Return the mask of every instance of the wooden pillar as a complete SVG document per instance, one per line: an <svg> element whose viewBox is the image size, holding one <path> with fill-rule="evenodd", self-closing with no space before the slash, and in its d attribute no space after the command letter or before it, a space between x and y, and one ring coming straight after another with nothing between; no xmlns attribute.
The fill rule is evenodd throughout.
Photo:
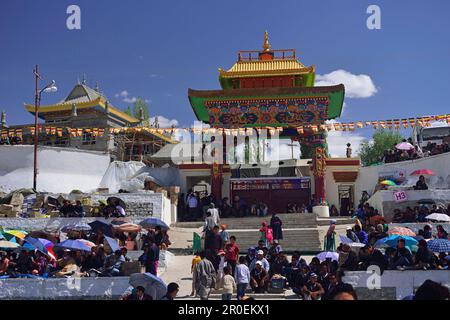
<svg viewBox="0 0 450 320"><path fill-rule="evenodd" d="M325 202L326 200L325 178L326 156L325 149L322 147L317 147L314 149L313 164L313 170L315 185L315 204L319 204Z"/></svg>

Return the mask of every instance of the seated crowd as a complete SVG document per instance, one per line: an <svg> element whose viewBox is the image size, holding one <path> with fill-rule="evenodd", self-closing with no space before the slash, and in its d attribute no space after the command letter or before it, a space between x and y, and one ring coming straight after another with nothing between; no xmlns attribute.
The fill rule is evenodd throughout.
<svg viewBox="0 0 450 320"><path fill-rule="evenodd" d="M68 240L86 240L92 242L91 251L88 251L58 247L59 238L55 238L55 245L50 248L47 255L37 249L33 250L22 246L15 250L0 251L0 276L9 277L66 277L74 275L82 277L97 276L106 277L123 275L123 267L125 262L133 262L127 255L129 250L138 250L138 242L144 252L135 263L139 268L143 267L146 271L156 275L158 266L160 248L166 248L170 243L167 233L158 226L139 237L137 233L122 233L114 235L119 249L112 251L101 230L87 234L83 232L68 232ZM23 245L23 240L17 241Z"/></svg>
<svg viewBox="0 0 450 320"><path fill-rule="evenodd" d="M417 159L444 153L450 152L450 146L448 143L444 142L440 144L432 143L430 140L425 147L421 148L416 144L413 149L407 150L400 150L393 146L393 149L385 150L383 158L383 163L389 163L398 162ZM409 137L408 141L411 145L413 140ZM406 142L406 140L403 141Z"/></svg>

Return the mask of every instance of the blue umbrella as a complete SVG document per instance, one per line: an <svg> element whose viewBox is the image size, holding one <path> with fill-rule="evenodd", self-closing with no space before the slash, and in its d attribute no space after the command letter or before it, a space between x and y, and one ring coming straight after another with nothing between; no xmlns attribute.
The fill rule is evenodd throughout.
<svg viewBox="0 0 450 320"><path fill-rule="evenodd" d="M113 232L112 225L109 223L100 220L96 220L88 224L92 229L92 231L97 232L95 231L102 230L105 235L108 236L112 237L113 236Z"/></svg>
<svg viewBox="0 0 450 320"><path fill-rule="evenodd" d="M375 247L386 246L395 248L399 239L404 239L405 241L405 246L410 247L417 244L418 242L417 240L412 237L408 236L394 235L390 235L390 236L383 238L379 240L375 243Z"/></svg>
<svg viewBox="0 0 450 320"><path fill-rule="evenodd" d="M57 249L67 249L76 251L77 250L86 251L90 252L91 250L92 249L82 242L78 240L66 240L62 242L57 244L54 246L54 250Z"/></svg>
<svg viewBox="0 0 450 320"><path fill-rule="evenodd" d="M434 239L436 240L431 240L427 242L427 245L429 249L436 253L441 253L450 252L450 241L445 239Z"/></svg>
<svg viewBox="0 0 450 320"><path fill-rule="evenodd" d="M118 245L117 240L107 236L105 236L105 240L111 248L112 252L114 252L118 250L120 250L120 246Z"/></svg>
<svg viewBox="0 0 450 320"><path fill-rule="evenodd" d="M161 220L157 218L147 218L139 223L142 227L147 228L153 228L157 226L159 226L163 229L167 229L166 230L170 229L168 225L164 222Z"/></svg>
<svg viewBox="0 0 450 320"><path fill-rule="evenodd" d="M162 298L167 292L167 287L162 279L150 273L135 273L130 275L129 284L135 288L139 286L144 287L146 293L152 296L154 300L158 300Z"/></svg>
<svg viewBox="0 0 450 320"><path fill-rule="evenodd" d="M27 235L24 239L25 242L34 248L38 250L47 255L48 253L48 251L44 245L40 240ZM22 246L24 247L27 245L25 244Z"/></svg>

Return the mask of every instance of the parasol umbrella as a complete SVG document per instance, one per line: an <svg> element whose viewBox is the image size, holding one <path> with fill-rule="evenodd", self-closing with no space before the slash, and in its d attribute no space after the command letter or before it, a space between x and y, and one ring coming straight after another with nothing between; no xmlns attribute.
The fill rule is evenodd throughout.
<svg viewBox="0 0 450 320"><path fill-rule="evenodd" d="M339 236L341 243L347 244L351 247L356 247L354 248L363 247L366 245L363 243L357 242L353 242L350 238L341 235Z"/></svg>
<svg viewBox="0 0 450 320"><path fill-rule="evenodd" d="M339 255L337 252L332 252L326 251L328 252L322 252L320 253L316 256L321 262L324 261L329 258L330 259L335 260L333 261L338 261Z"/></svg>
<svg viewBox="0 0 450 320"><path fill-rule="evenodd" d="M167 229L166 230L170 229L168 225L160 219L156 218L147 218L139 223L142 227L147 228L153 228L157 226L159 226L163 229Z"/></svg>
<svg viewBox="0 0 450 320"><path fill-rule="evenodd" d="M126 209L126 205L124 201L121 199L117 197L110 197L106 199L107 203L112 203L112 204L121 206L124 209Z"/></svg>
<svg viewBox="0 0 450 320"><path fill-rule="evenodd" d="M127 217L119 217L121 218L116 218L112 220L111 219L111 224L115 226L121 225L127 223L131 223L131 219Z"/></svg>
<svg viewBox="0 0 450 320"><path fill-rule="evenodd" d="M129 284L135 288L139 286L144 287L146 293L152 296L153 300L158 300L162 298L167 292L167 287L162 279L150 273L135 273L130 276Z"/></svg>
<svg viewBox="0 0 450 320"><path fill-rule="evenodd" d="M116 239L106 236L104 241L106 246L106 243L111 248L112 252L114 252L121 249Z"/></svg>
<svg viewBox="0 0 450 320"><path fill-rule="evenodd" d="M57 249L65 249L77 251L77 250L90 252L92 250L86 244L81 241L77 240L66 240L62 242L57 244L52 248Z"/></svg>
<svg viewBox="0 0 450 320"><path fill-rule="evenodd" d="M427 245L430 250L436 253L441 253L450 252L450 240L444 239L434 239L436 240L431 240L427 242Z"/></svg>
<svg viewBox="0 0 450 320"><path fill-rule="evenodd" d="M97 245L95 243L85 239L78 239L78 240L86 245L90 248L94 247L95 246Z"/></svg>
<svg viewBox="0 0 450 320"><path fill-rule="evenodd" d="M29 244L36 249L43 253L47 255L48 253L48 251L44 244L38 239L27 235L24 239L25 242Z"/></svg>
<svg viewBox="0 0 450 320"><path fill-rule="evenodd" d="M67 233L71 231L88 231L92 229L87 223L83 222L78 222L78 223L70 225L67 225L62 228L61 227L61 231Z"/></svg>
<svg viewBox="0 0 450 320"><path fill-rule="evenodd" d="M395 186L397 185L394 181L390 180L384 180L379 183L381 184L391 186Z"/></svg>
<svg viewBox="0 0 450 320"><path fill-rule="evenodd" d="M436 174L431 170L425 169L420 169L422 170L416 170L414 171L410 174L411 176L424 175L424 176L427 175L431 176Z"/></svg>
<svg viewBox="0 0 450 320"><path fill-rule="evenodd" d="M385 246L392 247L396 248L399 239L404 239L405 241L405 246L411 247L411 246L415 245L419 242L418 241L412 237L408 236L396 235L390 235L389 237L383 238L379 240L375 243L375 247L381 247Z"/></svg>
<svg viewBox="0 0 450 320"><path fill-rule="evenodd" d="M3 249L14 249L20 247L20 245L14 242L4 240L0 240L0 248Z"/></svg>
<svg viewBox="0 0 450 320"><path fill-rule="evenodd" d="M136 224L130 223L125 223L114 227L115 230L121 232L132 232L136 233L140 231L142 228L142 227Z"/></svg>
<svg viewBox="0 0 450 320"><path fill-rule="evenodd" d="M393 235L409 236L413 237L417 235L411 230L411 229L403 227L392 227L388 229L388 234Z"/></svg>
<svg viewBox="0 0 450 320"><path fill-rule="evenodd" d="M28 233L22 230L5 230L4 229L3 234L10 235L14 237L16 237L20 239L24 239Z"/></svg>
<svg viewBox="0 0 450 320"><path fill-rule="evenodd" d="M96 220L88 224L92 229L92 231L96 232L99 230L103 231L104 234L108 236L113 236L113 232L112 225L109 223L100 220Z"/></svg>
<svg viewBox="0 0 450 320"><path fill-rule="evenodd" d="M406 151L416 148L413 145L405 141L404 141L400 143L395 146L397 148L395 149L402 150L406 150Z"/></svg>
<svg viewBox="0 0 450 320"><path fill-rule="evenodd" d="M425 217L425 219L437 221L444 222L450 222L450 216L447 215L442 213L433 213Z"/></svg>

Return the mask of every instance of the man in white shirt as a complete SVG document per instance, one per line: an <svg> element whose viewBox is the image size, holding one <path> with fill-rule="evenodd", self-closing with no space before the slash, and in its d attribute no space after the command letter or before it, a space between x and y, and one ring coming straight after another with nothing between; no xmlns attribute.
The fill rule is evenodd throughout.
<svg viewBox="0 0 450 320"><path fill-rule="evenodd" d="M262 263L262 267L268 272L269 272L270 267L269 263L265 257L264 256L264 251L260 250L257 253L256 257L251 263L249 268L250 272L256 267L256 262L259 261Z"/></svg>
<svg viewBox="0 0 450 320"><path fill-rule="evenodd" d="M211 217L213 217L215 224L215 225L219 226L220 220L218 209L216 208L215 207L214 203L211 203L208 210L206 211L211 213Z"/></svg>
<svg viewBox="0 0 450 320"><path fill-rule="evenodd" d="M236 267L235 271L234 276L237 286L237 299L239 300L245 295L245 291L249 284L251 278L249 269L245 263L246 261L245 256L241 256L239 259L239 263Z"/></svg>

